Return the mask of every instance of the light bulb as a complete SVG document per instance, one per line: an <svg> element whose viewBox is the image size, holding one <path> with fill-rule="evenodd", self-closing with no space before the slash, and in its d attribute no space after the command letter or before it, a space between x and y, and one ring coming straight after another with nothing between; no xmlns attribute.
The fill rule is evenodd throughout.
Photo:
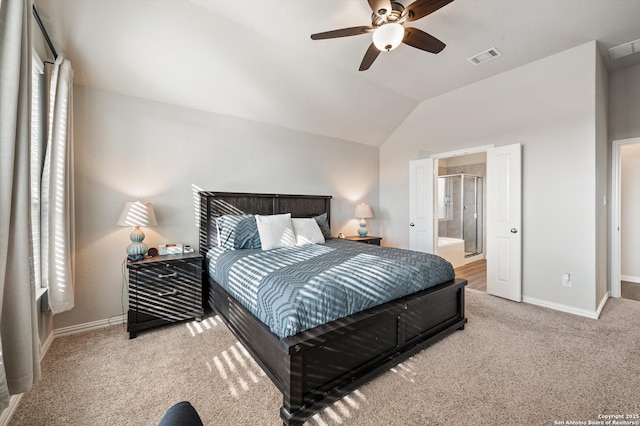
<svg viewBox="0 0 640 426"><path fill-rule="evenodd" d="M395 49L402 42L404 35L404 28L401 24L395 23L388 23L381 26L374 31L372 37L374 45L381 51L389 51Z"/></svg>

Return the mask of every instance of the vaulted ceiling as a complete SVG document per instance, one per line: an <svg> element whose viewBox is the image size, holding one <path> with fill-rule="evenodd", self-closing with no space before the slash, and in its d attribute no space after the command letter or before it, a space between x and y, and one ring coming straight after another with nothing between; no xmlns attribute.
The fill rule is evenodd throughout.
<svg viewBox="0 0 640 426"><path fill-rule="evenodd" d="M311 41L310 34L329 30L371 24L371 10L366 0L36 0L36 5L57 50L73 63L76 84L166 103L273 124L279 126L376 146L384 142L421 101L447 92L592 40L597 40L608 68L612 70L640 63L640 53L613 61L608 56L608 48L640 38L640 0L456 0L422 19L405 24L425 31L446 43L446 48L436 55L403 45L390 52L382 52L369 70L361 72L357 69L372 39L370 34L327 40ZM473 65L466 59L490 48L497 48L503 55L483 64ZM402 0L406 7L413 0Z"/></svg>

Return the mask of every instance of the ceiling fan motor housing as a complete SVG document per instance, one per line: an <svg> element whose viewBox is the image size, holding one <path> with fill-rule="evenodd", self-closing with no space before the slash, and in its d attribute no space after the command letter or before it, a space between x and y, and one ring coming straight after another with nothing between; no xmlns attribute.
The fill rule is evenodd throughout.
<svg viewBox="0 0 640 426"><path fill-rule="evenodd" d="M402 24L406 20L407 16L402 16L405 8L403 5L395 1L391 1L392 10L388 11L384 9L380 9L377 14L372 12L372 24L374 27L378 27L387 23L393 22Z"/></svg>

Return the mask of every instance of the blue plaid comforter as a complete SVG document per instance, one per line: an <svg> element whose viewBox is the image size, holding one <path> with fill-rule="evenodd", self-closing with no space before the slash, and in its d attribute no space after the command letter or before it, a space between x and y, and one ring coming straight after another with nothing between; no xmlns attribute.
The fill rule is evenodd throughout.
<svg viewBox="0 0 640 426"><path fill-rule="evenodd" d="M226 250L220 247L213 247L207 254L209 276L265 324L280 338L289 336L445 282L454 278L453 266L443 258L430 254L406 250L383 247L338 239L332 239L324 243L274 249L265 251L258 249Z"/></svg>

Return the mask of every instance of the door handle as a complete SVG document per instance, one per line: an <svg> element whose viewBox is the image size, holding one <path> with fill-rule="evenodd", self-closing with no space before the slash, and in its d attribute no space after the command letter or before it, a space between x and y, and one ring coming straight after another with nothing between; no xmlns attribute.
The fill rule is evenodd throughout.
<svg viewBox="0 0 640 426"><path fill-rule="evenodd" d="M515 228L511 228L510 232L514 234L515 234L519 231Z"/></svg>
<svg viewBox="0 0 640 426"><path fill-rule="evenodd" d="M413 227L416 225L412 222L411 224L410 222L410 226Z"/></svg>

